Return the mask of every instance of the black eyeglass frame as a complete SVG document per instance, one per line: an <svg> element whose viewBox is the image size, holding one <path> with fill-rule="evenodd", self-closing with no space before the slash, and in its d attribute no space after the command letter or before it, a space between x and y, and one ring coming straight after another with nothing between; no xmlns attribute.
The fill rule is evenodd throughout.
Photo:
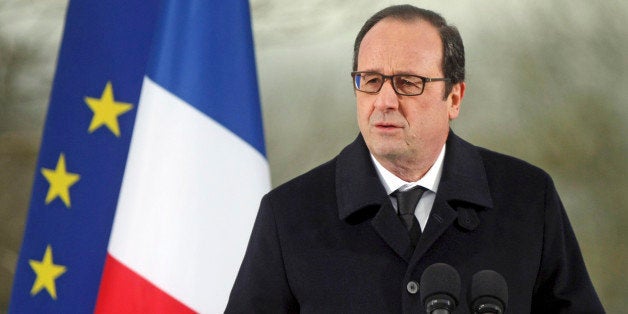
<svg viewBox="0 0 628 314"><path fill-rule="evenodd" d="M431 82L436 82L440 81L451 82L451 78L434 78L426 77L418 75L404 74L384 75L380 73L371 71L352 71L351 75L353 79L353 85L355 90L366 93L371 94L376 94L380 92L386 80L390 80L393 88L396 94L404 96L416 96L420 95L424 92L426 83ZM397 77L409 77L407 76L419 78L422 82L422 87L420 93L411 94L403 93L398 90L394 78ZM362 90L358 88L357 83L355 77L360 74L367 74L378 75L382 77L383 79L381 84L377 90L371 92Z"/></svg>

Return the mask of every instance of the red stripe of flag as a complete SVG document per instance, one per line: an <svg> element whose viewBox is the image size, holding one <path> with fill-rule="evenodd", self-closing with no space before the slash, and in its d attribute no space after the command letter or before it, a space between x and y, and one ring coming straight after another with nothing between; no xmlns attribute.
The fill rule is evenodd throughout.
<svg viewBox="0 0 628 314"><path fill-rule="evenodd" d="M195 313L194 311L182 303L166 293L120 262L110 255L107 254L101 283L95 313Z"/></svg>

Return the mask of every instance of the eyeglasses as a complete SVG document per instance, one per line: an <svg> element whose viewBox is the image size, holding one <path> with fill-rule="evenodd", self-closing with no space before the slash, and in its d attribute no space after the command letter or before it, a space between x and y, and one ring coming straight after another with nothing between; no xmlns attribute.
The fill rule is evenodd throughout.
<svg viewBox="0 0 628 314"><path fill-rule="evenodd" d="M376 72L369 72L355 71L350 73L353 78L355 90L371 94L375 94L379 92L387 79L391 80L393 89L397 94L405 96L414 96L423 94L425 84L429 82L443 81L450 82L450 78L430 78L421 76L404 74L387 76Z"/></svg>

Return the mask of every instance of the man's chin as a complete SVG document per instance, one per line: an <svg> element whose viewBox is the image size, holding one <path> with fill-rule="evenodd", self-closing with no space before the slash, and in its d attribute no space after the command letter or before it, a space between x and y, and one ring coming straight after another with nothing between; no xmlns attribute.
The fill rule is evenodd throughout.
<svg viewBox="0 0 628 314"><path fill-rule="evenodd" d="M376 145L369 149L373 155L379 159L392 160L396 159L403 154L403 150L399 146L395 145L390 145L390 142L385 145Z"/></svg>

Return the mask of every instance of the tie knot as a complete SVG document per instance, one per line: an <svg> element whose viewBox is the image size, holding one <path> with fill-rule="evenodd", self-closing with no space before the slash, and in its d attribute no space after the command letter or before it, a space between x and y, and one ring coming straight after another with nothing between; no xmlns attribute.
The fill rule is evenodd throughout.
<svg viewBox="0 0 628 314"><path fill-rule="evenodd" d="M398 210L401 215L407 214L414 214L415 209L424 191L424 188L420 186L417 186L405 191L396 190L393 195L397 200Z"/></svg>

